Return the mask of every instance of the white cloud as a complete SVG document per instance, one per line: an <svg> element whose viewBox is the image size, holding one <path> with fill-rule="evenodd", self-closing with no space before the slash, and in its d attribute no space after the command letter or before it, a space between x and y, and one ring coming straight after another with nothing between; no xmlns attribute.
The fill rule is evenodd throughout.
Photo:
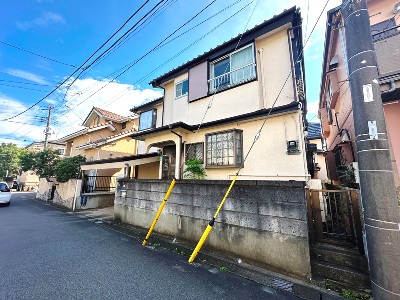
<svg viewBox="0 0 400 300"><path fill-rule="evenodd" d="M105 80L97 80L90 78L86 79L78 79L69 90L63 103L63 94L55 94L44 102L55 107L52 111L51 122L51 128L54 133L50 136L50 140L57 139L81 129L81 125L93 106L99 107L124 116L131 115L130 109L146 101L150 101L162 96L162 92L149 89L141 89L137 86L115 82L109 84L93 96L90 96L108 82ZM0 121L0 141L8 142L13 142L19 145L26 145L33 141L40 141L44 140L44 131L46 124L47 110L43 107L36 106L20 116L7 121ZM13 116L27 109L29 105L17 100L0 93L0 102L5 109L6 113L2 115L2 119Z"/></svg>
<svg viewBox="0 0 400 300"><path fill-rule="evenodd" d="M64 18L60 15L56 13L50 12L46 12L42 14L42 16L31 21L17 22L16 21L16 26L21 30L25 31L33 27L47 27L54 24L65 24L65 22Z"/></svg>
<svg viewBox="0 0 400 300"><path fill-rule="evenodd" d="M68 92L65 101L62 105L55 108L53 112L53 117L59 122L53 128L57 133L57 138L61 138L82 128L81 125L93 106L99 107L112 112L125 116L131 115L130 109L146 101L152 100L162 96L161 92L150 89L140 89L136 86L114 82L106 85L108 81L104 80L98 80L91 78L85 79L77 79ZM63 96L56 101L60 105ZM101 86L105 88L100 90Z"/></svg>
<svg viewBox="0 0 400 300"><path fill-rule="evenodd" d="M317 122L318 120L317 116L316 116L318 112L319 106L319 100L315 100L313 101L308 101L307 106L307 111L308 109L307 115L307 119L310 121Z"/></svg>
<svg viewBox="0 0 400 300"><path fill-rule="evenodd" d="M43 113L37 106L26 113L7 121L0 121L0 140L4 140L8 143L13 142L19 145L22 144L26 144L33 140L43 140L43 132L45 123L41 124L41 116ZM27 109L26 105L19 101L0 93L0 102L3 108L5 109L1 119L6 119L15 115Z"/></svg>
<svg viewBox="0 0 400 300"><path fill-rule="evenodd" d="M9 75L20 78L30 81L40 84L49 85L49 83L42 77L33 73L21 70L15 69L9 69L4 72L5 73L6 73Z"/></svg>

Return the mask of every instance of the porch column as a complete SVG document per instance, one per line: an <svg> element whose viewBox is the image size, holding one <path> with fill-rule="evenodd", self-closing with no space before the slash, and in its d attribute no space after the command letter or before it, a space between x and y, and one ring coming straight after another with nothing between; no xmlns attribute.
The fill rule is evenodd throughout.
<svg viewBox="0 0 400 300"><path fill-rule="evenodd" d="M182 155L181 154L182 148L182 144L180 139L177 140L179 141L175 141L176 149L176 157L175 174L175 178L177 179L181 179L181 159Z"/></svg>

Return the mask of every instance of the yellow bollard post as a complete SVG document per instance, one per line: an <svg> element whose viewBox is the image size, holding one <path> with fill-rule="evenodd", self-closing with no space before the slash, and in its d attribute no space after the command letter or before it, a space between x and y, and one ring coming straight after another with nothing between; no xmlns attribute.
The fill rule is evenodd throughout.
<svg viewBox="0 0 400 300"><path fill-rule="evenodd" d="M209 223L201 238L198 243L188 261L189 263L193 262L197 255L212 229L215 221L221 209L235 182L237 178L238 174L236 174L233 179L225 195L221 201L212 219Z"/></svg>
<svg viewBox="0 0 400 300"><path fill-rule="evenodd" d="M142 241L142 246L145 246L156 224L163 209L170 195L175 184L175 179L173 179L165 196L162 202L150 228L143 242Z"/></svg>

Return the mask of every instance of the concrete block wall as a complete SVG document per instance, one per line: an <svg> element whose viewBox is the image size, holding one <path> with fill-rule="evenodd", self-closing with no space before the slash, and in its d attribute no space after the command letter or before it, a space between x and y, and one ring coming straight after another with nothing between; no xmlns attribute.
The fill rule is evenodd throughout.
<svg viewBox="0 0 400 300"><path fill-rule="evenodd" d="M227 252L242 259L249 259L264 265L270 266L275 270L285 274L308 280L311 274L309 248L306 201L304 189L305 183L293 181L254 181L237 181L225 203L205 244L206 247ZM178 180L162 213L154 230L158 232L197 243L230 185L230 181L220 180ZM148 229L152 222L169 186L170 181L158 180L121 180L118 184L114 206L115 218L127 223Z"/></svg>

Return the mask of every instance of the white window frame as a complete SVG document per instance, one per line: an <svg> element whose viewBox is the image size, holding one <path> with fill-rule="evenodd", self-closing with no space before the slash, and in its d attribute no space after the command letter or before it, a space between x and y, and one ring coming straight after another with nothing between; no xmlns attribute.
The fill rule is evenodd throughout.
<svg viewBox="0 0 400 300"><path fill-rule="evenodd" d="M184 79L180 81L175 84L175 99L177 99L185 96L188 95L189 84L188 79L187 77L186 79ZM187 90L185 94L183 94L183 88L185 80L187 83ZM180 84L182 84L182 86L180 90L180 94L178 96L177 90L178 92L177 87Z"/></svg>
<svg viewBox="0 0 400 300"><path fill-rule="evenodd" d="M211 62L210 61L209 88L209 92L213 92L215 90L211 88L211 82L216 78L222 76L226 74L231 74L230 77L230 82L227 87L224 87L220 89L223 90L239 84L235 83L232 83L232 75L234 72L246 67L250 67L253 66L254 70L254 78L256 78L256 59L254 51L254 43L250 43L252 44L247 45L228 54L218 58ZM237 53L246 49L250 47L251 49L252 56L252 60L249 64L239 67L241 68L232 69L232 56ZM229 70L225 70L224 73L216 77L213 75L215 74L214 69L215 64L229 57ZM244 82L245 82L249 80L245 80Z"/></svg>
<svg viewBox="0 0 400 300"><path fill-rule="evenodd" d="M157 110L153 108L142 112L139 117L139 126L138 131L142 131L156 128L157 112ZM151 124L145 128L144 129L141 121L141 118L142 114L146 113L150 113L151 111Z"/></svg>

